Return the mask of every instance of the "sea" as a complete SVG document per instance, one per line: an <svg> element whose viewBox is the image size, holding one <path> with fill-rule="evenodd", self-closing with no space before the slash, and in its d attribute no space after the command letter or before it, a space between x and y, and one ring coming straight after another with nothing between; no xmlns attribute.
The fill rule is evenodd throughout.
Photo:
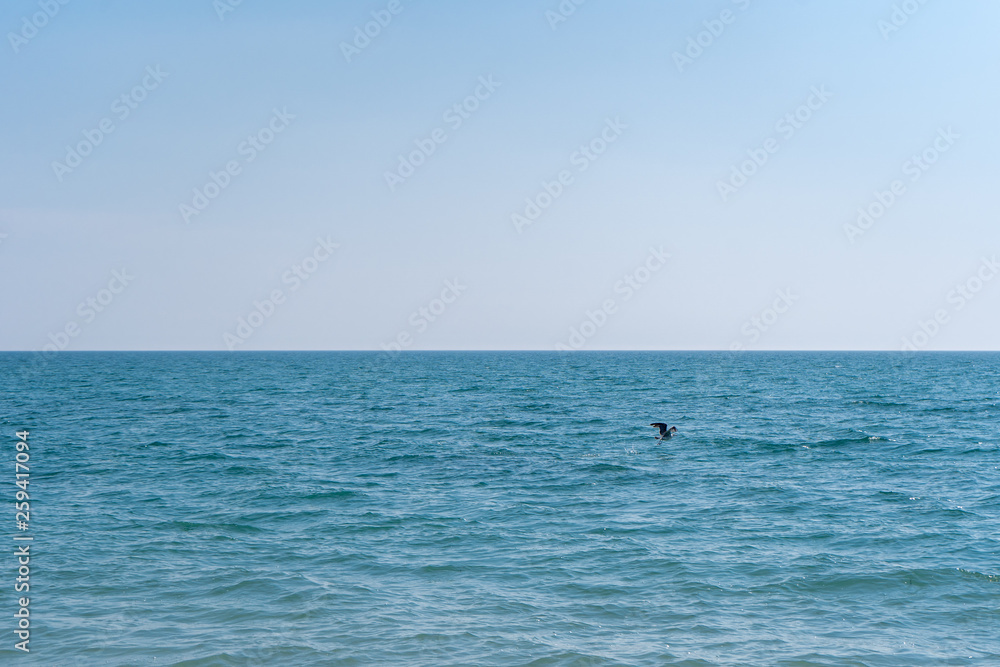
<svg viewBox="0 0 1000 667"><path fill-rule="evenodd" d="M1000 353L691 352L438 352L110 353L0 353L0 488L5 556L0 561L0 663L14 665L276 665L747 666L1000 666ZM27 479L28 522L15 518L19 479ZM650 423L663 421L679 431L660 443Z"/></svg>

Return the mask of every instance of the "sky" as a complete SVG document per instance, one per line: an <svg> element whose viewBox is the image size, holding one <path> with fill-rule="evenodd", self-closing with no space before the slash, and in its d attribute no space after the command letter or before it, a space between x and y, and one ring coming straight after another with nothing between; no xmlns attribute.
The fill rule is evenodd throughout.
<svg viewBox="0 0 1000 667"><path fill-rule="evenodd" d="M1000 5L990 0L720 0L689 2L640 0L374 1L179 0L172 2L11 0L0 5L0 134L0 350L825 350L1000 350L1000 235L997 200Z"/></svg>

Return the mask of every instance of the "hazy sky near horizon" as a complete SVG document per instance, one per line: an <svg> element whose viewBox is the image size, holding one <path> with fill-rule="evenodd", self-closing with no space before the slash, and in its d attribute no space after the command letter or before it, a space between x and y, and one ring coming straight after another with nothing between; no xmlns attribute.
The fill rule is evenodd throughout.
<svg viewBox="0 0 1000 667"><path fill-rule="evenodd" d="M0 6L3 151L0 155L0 350L227 349L512 349L901 349L1000 349L1000 230L997 201L1000 4L986 0L701 1L513 0L509 2L184 0L158 3L13 0Z"/></svg>

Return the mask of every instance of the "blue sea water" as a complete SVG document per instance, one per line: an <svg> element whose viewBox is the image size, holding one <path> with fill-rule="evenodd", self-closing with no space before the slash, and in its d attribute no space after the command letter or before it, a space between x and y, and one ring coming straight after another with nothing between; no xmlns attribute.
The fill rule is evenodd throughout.
<svg viewBox="0 0 1000 667"><path fill-rule="evenodd" d="M1000 665L1000 355L947 353L481 353L61 353L40 362L38 354L0 354L5 502L8 545L0 578L0 663L30 665L535 665L714 665L849 666ZM31 654L15 651L14 431L30 430ZM652 421L675 424L679 435L658 445Z"/></svg>

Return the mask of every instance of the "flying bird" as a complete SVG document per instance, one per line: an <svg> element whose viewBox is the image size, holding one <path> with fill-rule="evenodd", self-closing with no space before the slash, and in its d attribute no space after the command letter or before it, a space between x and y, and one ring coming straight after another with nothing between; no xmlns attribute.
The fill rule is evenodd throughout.
<svg viewBox="0 0 1000 667"><path fill-rule="evenodd" d="M658 422L656 423L651 423L650 426L657 427L659 430L659 435L657 438L658 442L664 439L670 439L673 433L677 432L677 427L669 427L664 423Z"/></svg>

